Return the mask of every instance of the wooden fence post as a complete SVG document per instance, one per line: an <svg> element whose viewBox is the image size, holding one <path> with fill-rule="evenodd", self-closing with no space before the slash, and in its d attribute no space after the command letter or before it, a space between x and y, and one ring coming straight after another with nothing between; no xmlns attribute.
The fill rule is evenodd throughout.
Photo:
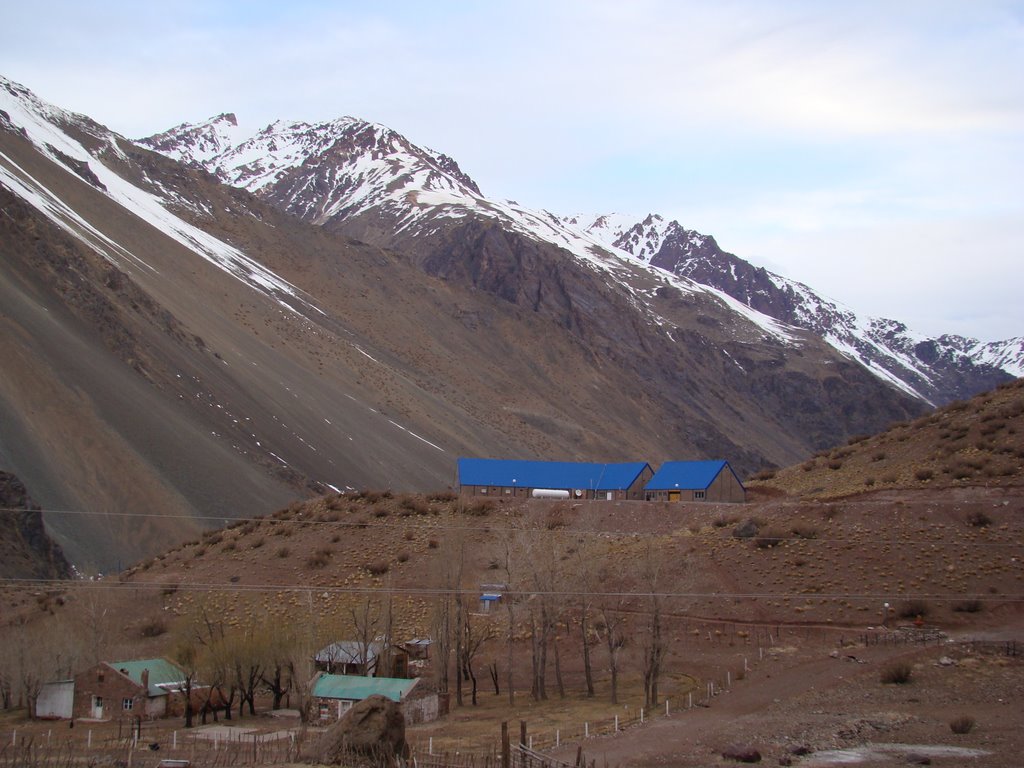
<svg viewBox="0 0 1024 768"><path fill-rule="evenodd" d="M508 721L502 721L502 768L511 768L511 756Z"/></svg>

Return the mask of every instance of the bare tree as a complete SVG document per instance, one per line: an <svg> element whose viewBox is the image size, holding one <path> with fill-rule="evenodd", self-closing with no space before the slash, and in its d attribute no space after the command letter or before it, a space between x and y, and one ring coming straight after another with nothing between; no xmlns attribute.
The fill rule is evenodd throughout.
<svg viewBox="0 0 1024 768"><path fill-rule="evenodd" d="M621 580L615 578L607 567L600 570L598 578L602 591L597 606L600 619L596 629L603 638L608 652L608 659L611 687L611 704L618 704L619 662L619 653L627 642L625 605L621 593L617 593Z"/></svg>
<svg viewBox="0 0 1024 768"><path fill-rule="evenodd" d="M663 634L662 619L662 597L659 593L661 567L655 556L654 549L648 540L644 557L641 575L643 583L647 588L648 613L643 641L642 668L645 708L653 708L659 703L659 681L666 652L666 642Z"/></svg>
<svg viewBox="0 0 1024 768"><path fill-rule="evenodd" d="M477 693L478 687L476 674L473 669L473 663L483 644L495 637L497 633L492 620L486 618L476 624L471 620L471 616L467 610L463 624L463 639L461 646L460 668L463 677L471 681L471 699L473 706L478 706ZM492 677L496 680L496 672Z"/></svg>
<svg viewBox="0 0 1024 768"><path fill-rule="evenodd" d="M450 664L454 655L456 667L456 705L463 706L462 676L460 672L465 614L465 608L462 583L465 560L465 534L459 530L452 530L438 551L434 580L438 592L433 621L433 638L436 651L436 666L438 690L444 693L450 692Z"/></svg>
<svg viewBox="0 0 1024 768"><path fill-rule="evenodd" d="M591 616L593 609L593 586L596 556L592 548L586 544L586 539L579 539L574 560L574 576L576 588L576 606L579 612L579 634L587 697L595 696L594 680L591 657ZM571 634L570 620L567 616L566 623L567 633Z"/></svg>
<svg viewBox="0 0 1024 768"><path fill-rule="evenodd" d="M372 662L378 634L378 628L382 619L380 608L376 601L368 597L354 607L350 607L349 612L354 626L358 657L356 661L361 675L368 676L374 671Z"/></svg>

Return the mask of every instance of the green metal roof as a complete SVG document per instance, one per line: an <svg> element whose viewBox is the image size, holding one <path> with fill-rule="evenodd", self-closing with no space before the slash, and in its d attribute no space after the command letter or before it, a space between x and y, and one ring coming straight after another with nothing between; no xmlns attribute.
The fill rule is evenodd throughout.
<svg viewBox="0 0 1024 768"><path fill-rule="evenodd" d="M322 674L316 681L313 688L313 697L360 701L374 694L382 695L394 701L401 701L416 683L417 679L380 678L351 675Z"/></svg>
<svg viewBox="0 0 1024 768"><path fill-rule="evenodd" d="M167 687L161 687L161 685L174 687L185 680L186 674L179 668L168 660L161 658L128 661L108 662L109 666L125 674L138 685L142 685L142 672L147 669L149 673L148 686L148 696L154 696L165 695L168 691Z"/></svg>

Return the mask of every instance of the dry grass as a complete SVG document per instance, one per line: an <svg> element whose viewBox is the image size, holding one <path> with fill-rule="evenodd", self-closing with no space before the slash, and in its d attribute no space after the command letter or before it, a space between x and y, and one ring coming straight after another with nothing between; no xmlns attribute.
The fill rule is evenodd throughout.
<svg viewBox="0 0 1024 768"><path fill-rule="evenodd" d="M790 494L820 498L832 498L898 488L989 486L1017 485L1024 481L1024 467L1020 460L1024 455L1024 380L1017 380L967 401L956 402L912 422L897 423L879 435L853 437L847 446L823 452L801 464L776 471L773 477L757 474L747 482L750 488L770 488Z"/></svg>

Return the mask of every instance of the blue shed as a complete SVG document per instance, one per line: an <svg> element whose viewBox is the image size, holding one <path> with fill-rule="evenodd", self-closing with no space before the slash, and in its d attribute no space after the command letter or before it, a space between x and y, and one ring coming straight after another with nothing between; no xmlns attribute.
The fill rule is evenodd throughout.
<svg viewBox="0 0 1024 768"><path fill-rule="evenodd" d="M646 499L653 501L702 501L743 503L746 499L744 486L727 461L723 460L712 460L708 461L674 461L663 464L646 485Z"/></svg>

